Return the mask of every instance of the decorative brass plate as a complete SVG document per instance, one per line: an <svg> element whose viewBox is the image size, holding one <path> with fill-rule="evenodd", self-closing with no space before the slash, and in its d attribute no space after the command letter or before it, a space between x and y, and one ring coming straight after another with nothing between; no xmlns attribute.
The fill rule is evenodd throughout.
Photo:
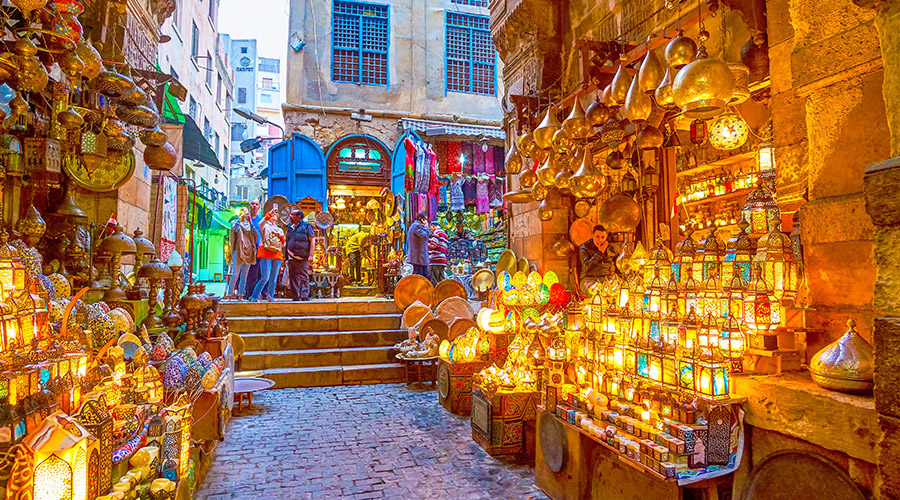
<svg viewBox="0 0 900 500"><path fill-rule="evenodd" d="M63 170L79 187L96 192L106 192L118 189L130 180L133 175L136 165L134 154L129 152L117 160L105 160L100 167L90 170L79 157L75 160L67 159L62 162Z"/></svg>

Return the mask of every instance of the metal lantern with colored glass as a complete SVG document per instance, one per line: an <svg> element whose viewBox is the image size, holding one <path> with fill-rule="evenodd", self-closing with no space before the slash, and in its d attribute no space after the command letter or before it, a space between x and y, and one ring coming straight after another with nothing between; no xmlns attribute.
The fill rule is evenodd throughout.
<svg viewBox="0 0 900 500"><path fill-rule="evenodd" d="M744 321L751 333L750 346L754 348L763 348L769 350L777 349L777 345L773 345L766 342L767 338L777 338L768 334L779 325L781 319L780 306L762 275L762 270L757 266L754 271L754 280L750 283L744 299Z"/></svg>
<svg viewBox="0 0 900 500"><path fill-rule="evenodd" d="M108 491L111 486L112 478L112 457L114 442L113 418L108 409L105 397L101 394L84 403L76 417L80 424L90 431L99 442L99 460L96 480L97 484L95 494Z"/></svg>
<svg viewBox="0 0 900 500"><path fill-rule="evenodd" d="M0 297L3 300L8 300L16 293L23 291L25 288L25 269L21 258L17 249L8 243L8 234L4 231L0 231Z"/></svg>
<svg viewBox="0 0 900 500"><path fill-rule="evenodd" d="M687 276L678 292L678 308L679 314L683 316L687 314L690 310L698 307L698 300L700 292L700 287L698 282L694 279L692 270L687 268L686 272Z"/></svg>
<svg viewBox="0 0 900 500"><path fill-rule="evenodd" d="M799 267L795 259L793 251L793 244L789 236L780 230L781 221L779 217L770 221L771 229L767 235L760 239L757 253L753 261L762 266L763 274L766 281L771 287L776 298L780 300L792 300L796 297L799 287Z"/></svg>
<svg viewBox="0 0 900 500"><path fill-rule="evenodd" d="M695 350L699 331L701 326L695 310L692 305L678 327L678 347L682 352L691 353Z"/></svg>
<svg viewBox="0 0 900 500"><path fill-rule="evenodd" d="M720 330L718 341L718 348L721 355L725 358L731 361L731 372L743 372L743 357L746 347L746 339L742 329L742 324L740 320L734 317L730 317L725 320Z"/></svg>
<svg viewBox="0 0 900 500"><path fill-rule="evenodd" d="M670 275L665 288L662 294L661 311L665 314L669 314L678 311L678 293L679 287L674 275Z"/></svg>
<svg viewBox="0 0 900 500"><path fill-rule="evenodd" d="M675 245L674 258L671 265L672 274L679 283L684 283L687 276L686 269L692 268L696 251L696 244L692 237L693 229L689 228L686 232L684 238Z"/></svg>
<svg viewBox="0 0 900 500"><path fill-rule="evenodd" d="M658 275L664 282L668 281L672 267L672 254L663 244L661 239L657 239L656 243L650 251L645 265L643 271L644 280L648 281L652 280L654 276Z"/></svg>
<svg viewBox="0 0 900 500"><path fill-rule="evenodd" d="M716 236L717 228L713 227L707 237L700 241L697 246L693 264L693 274L694 278L702 282L710 275L720 276L722 260L725 254L725 244Z"/></svg>
<svg viewBox="0 0 900 500"><path fill-rule="evenodd" d="M744 300L746 292L749 287L749 282L743 278L742 273L735 264L731 280L724 284L723 291L727 301L727 310L726 317L733 318L743 322L744 314Z"/></svg>
<svg viewBox="0 0 900 500"><path fill-rule="evenodd" d="M745 204L742 210L742 216L750 225L750 235L763 235L767 233L772 229L769 221L776 218L780 219L780 210L771 192L761 182L756 189L748 194Z"/></svg>
<svg viewBox="0 0 900 500"><path fill-rule="evenodd" d="M763 185L772 193L776 193L776 173L775 150L774 146L772 142L763 142L758 145L756 152L756 161L759 172L759 178Z"/></svg>
<svg viewBox="0 0 900 500"><path fill-rule="evenodd" d="M659 312L663 310L663 295L666 290L666 283L660 275L660 269L655 267L654 273L645 290L643 300L644 304L643 309L652 312Z"/></svg>
<svg viewBox="0 0 900 500"><path fill-rule="evenodd" d="M695 362L694 373L694 389L698 396L705 399L714 400L728 399L729 391L728 371L727 366L723 359L713 352L709 355L702 356Z"/></svg>
<svg viewBox="0 0 900 500"><path fill-rule="evenodd" d="M680 317L675 309L669 311L667 315L661 324L662 337L667 347L667 351L672 352L679 346L679 335Z"/></svg>
<svg viewBox="0 0 900 500"><path fill-rule="evenodd" d="M734 236L730 238L726 244L725 254L722 263L721 276L723 285L727 285L731 280L735 272L739 272L743 279L749 282L751 275L752 261L755 251L755 246L753 242L746 231L750 224L742 217L738 224L739 230Z"/></svg>
<svg viewBox="0 0 900 500"><path fill-rule="evenodd" d="M697 340L698 347L702 350L716 349L718 345L719 329L716 317L710 314L706 314L702 316L703 319L697 334Z"/></svg>

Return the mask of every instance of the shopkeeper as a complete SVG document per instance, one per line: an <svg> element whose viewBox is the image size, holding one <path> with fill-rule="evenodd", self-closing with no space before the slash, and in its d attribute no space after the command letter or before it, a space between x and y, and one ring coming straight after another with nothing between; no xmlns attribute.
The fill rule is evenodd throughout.
<svg viewBox="0 0 900 500"><path fill-rule="evenodd" d="M593 227L592 238L579 247L579 255L581 267L579 275L582 293L587 294L590 287L595 283L606 279L617 272L615 266L616 255L608 241L608 231L603 225L599 224Z"/></svg>
<svg viewBox="0 0 900 500"><path fill-rule="evenodd" d="M349 265L349 279L351 283L357 283L361 281L361 248L369 234L365 230L361 230L348 238L344 248L348 257Z"/></svg>

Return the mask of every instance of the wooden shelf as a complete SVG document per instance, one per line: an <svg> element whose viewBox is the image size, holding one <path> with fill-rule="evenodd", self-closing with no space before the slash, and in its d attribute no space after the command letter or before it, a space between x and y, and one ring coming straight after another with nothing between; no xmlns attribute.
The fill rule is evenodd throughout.
<svg viewBox="0 0 900 500"><path fill-rule="evenodd" d="M738 190L727 194L705 198L700 200L696 200L684 203L684 206L689 207L705 204L718 201L723 201L740 197L745 196L756 188L746 188L744 189Z"/></svg>
<svg viewBox="0 0 900 500"><path fill-rule="evenodd" d="M677 176L692 175L696 175L717 169L725 168L751 161L755 161L755 152L751 150L747 152L737 154L725 157L712 162L702 164L695 167L675 172Z"/></svg>

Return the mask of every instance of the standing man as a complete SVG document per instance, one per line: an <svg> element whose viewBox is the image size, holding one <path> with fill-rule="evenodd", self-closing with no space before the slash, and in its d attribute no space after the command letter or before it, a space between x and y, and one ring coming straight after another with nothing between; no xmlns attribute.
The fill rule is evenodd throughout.
<svg viewBox="0 0 900 500"><path fill-rule="evenodd" d="M581 267L579 276L582 290L586 295L593 284L606 279L616 273L615 265L616 255L608 241L608 232L603 225L599 224L593 227L592 238L579 247L579 255Z"/></svg>
<svg viewBox="0 0 900 500"><path fill-rule="evenodd" d="M428 267L429 263L428 244L430 233L427 223L428 217L425 212L421 212L416 216L416 220L409 226L407 238L407 242L408 262L413 265L414 273L424 277L427 279L429 270Z"/></svg>
<svg viewBox="0 0 900 500"><path fill-rule="evenodd" d="M429 250L429 256L430 278L435 285L444 279L444 273L447 263L447 253L448 239L446 234L442 228L436 224L432 224L431 229L431 235L428 246Z"/></svg>
<svg viewBox="0 0 900 500"><path fill-rule="evenodd" d="M361 247L368 235L361 227L360 231L351 236L347 241L345 245L345 250L348 256L349 270L349 278L351 283L359 283L361 280Z"/></svg>
<svg viewBox="0 0 900 500"><path fill-rule="evenodd" d="M314 231L311 225L303 220L303 212L298 209L291 212L291 223L288 228L286 238L286 250L291 293L293 301L309 301L309 275L308 268L313 246Z"/></svg>
<svg viewBox="0 0 900 500"><path fill-rule="evenodd" d="M246 283L246 287L244 290L244 298L249 300L256 285L260 278L260 264L258 261L251 265L248 271ZM259 214L260 209L260 205L259 201L255 200L250 203L249 209L249 213L251 224L256 230L256 240L255 244L257 248L260 246L261 238L259 229L262 218Z"/></svg>

